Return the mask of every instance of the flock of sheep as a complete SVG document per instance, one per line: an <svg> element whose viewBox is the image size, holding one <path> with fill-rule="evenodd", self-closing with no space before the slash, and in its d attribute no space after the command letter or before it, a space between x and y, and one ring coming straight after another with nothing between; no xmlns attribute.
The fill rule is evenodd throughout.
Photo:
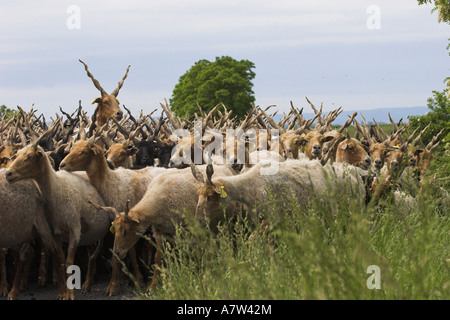
<svg viewBox="0 0 450 320"><path fill-rule="evenodd" d="M129 68L112 93L108 94L90 72L87 65L80 60L101 96L94 101L98 105L90 120L80 106L73 114L56 115L49 127L43 117L37 117L33 109L27 113L21 107L10 121L0 120L0 248L0 276L0 296L8 294L8 299L15 299L26 282L35 244L42 251L38 283L45 282L46 265L42 255L50 256L57 278L57 299L74 299L74 290L67 287L67 266L77 265L76 254L80 247L87 248L89 257L82 293L90 290L94 279L97 257L110 231L114 233L111 276L106 295L116 295L123 280L120 259L129 259L134 277L140 284L144 280L137 261L141 258L135 246L143 234L150 233L155 240L156 248L149 248L155 267L149 290L157 284L159 270L162 260L161 248L163 240L172 241L178 224L184 224L179 211L186 210L215 230L218 224L243 212L254 215L256 206L265 202L269 189L281 196L288 194L306 204L313 194L324 193L330 182L337 183L348 196L356 196L368 202L395 188L395 181L409 167L419 183L428 166L433 151L439 143L440 132L427 146L421 146L421 137L428 127L420 132L408 132L408 124L394 123L394 131L389 136L377 125L369 126L356 120L356 112L340 128L334 129L331 124L341 112L340 108L325 115L307 99L316 116L306 120L301 111L291 104L291 111L278 122L267 111L254 106L243 121L238 121L223 104L206 113L201 109L191 118L180 118L173 114L167 102L161 105L163 111L157 120L141 112L136 119L126 107L126 115L120 107L117 96L127 76ZM12 288L8 290L6 254L17 252ZM353 123L356 135L350 138L347 129Z"/></svg>

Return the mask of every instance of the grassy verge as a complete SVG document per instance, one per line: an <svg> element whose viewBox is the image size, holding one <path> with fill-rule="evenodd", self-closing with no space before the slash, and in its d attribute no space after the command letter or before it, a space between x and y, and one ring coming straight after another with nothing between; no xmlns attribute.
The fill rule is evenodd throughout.
<svg viewBox="0 0 450 320"><path fill-rule="evenodd" d="M154 299L387 299L450 299L450 226L448 207L443 190L431 184L426 185L416 197L413 205L398 204L392 196L379 205L367 207L361 200L340 193L338 189L331 190L326 196L320 196L305 207L289 199L269 199L264 209L275 213L269 216L271 223L268 229L254 233L249 241L251 230L257 230L244 218L230 223L214 234L191 218L187 217L189 228L178 230L176 250L165 248L165 263L160 284L155 291L144 297ZM379 266L381 289L368 289L367 282L372 273L367 273L368 266Z"/></svg>

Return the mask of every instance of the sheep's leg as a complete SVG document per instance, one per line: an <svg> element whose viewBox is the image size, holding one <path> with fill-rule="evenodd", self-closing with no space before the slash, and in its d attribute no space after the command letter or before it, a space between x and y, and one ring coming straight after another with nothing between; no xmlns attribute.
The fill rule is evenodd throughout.
<svg viewBox="0 0 450 320"><path fill-rule="evenodd" d="M24 256L20 258L25 260L24 261L24 265L20 282L19 288L22 290L27 286L28 282L29 271L31 266L31 264L35 255L35 251L31 245L23 252Z"/></svg>
<svg viewBox="0 0 450 320"><path fill-rule="evenodd" d="M13 283L11 290L8 295L8 300L15 300L17 297L20 291L20 286L22 281L23 273L23 272L27 258L27 252L31 249L29 243L25 243L20 247L18 256L18 260L16 266L16 270Z"/></svg>
<svg viewBox="0 0 450 320"><path fill-rule="evenodd" d="M135 248L133 247L128 251L128 255L131 261L132 269L133 269L133 273L137 283L137 285L141 287L143 283L143 277L138 265Z"/></svg>
<svg viewBox="0 0 450 320"><path fill-rule="evenodd" d="M158 281L159 273L160 275L160 268L162 264L162 238L161 234L155 232L154 235L156 242L156 250L154 258L154 270L152 280L150 284L147 289L147 292L151 291L156 285Z"/></svg>
<svg viewBox="0 0 450 320"><path fill-rule="evenodd" d="M93 253L91 254L90 255L91 248L88 248L89 256L88 269L86 279L82 287L82 293L89 292L93 283L95 272L96 264L96 260L101 249L103 245L103 239L98 242L96 247Z"/></svg>
<svg viewBox="0 0 450 320"><path fill-rule="evenodd" d="M57 300L64 300L66 297L66 291L68 290L67 285L67 280L66 267L64 257L64 253L62 249L62 242L58 237L55 241L54 252L49 251L49 256L50 256L57 274L58 282L57 280L58 286L58 291Z"/></svg>
<svg viewBox="0 0 450 320"><path fill-rule="evenodd" d="M66 262L66 266L65 267L67 271L68 266L74 265L74 261L80 237L80 231L82 230L71 230L69 233L69 239L67 253ZM66 295L66 300L74 300L74 293L73 289L71 289L67 288Z"/></svg>
<svg viewBox="0 0 450 320"><path fill-rule="evenodd" d="M6 296L8 293L8 287L6 271L6 257L7 249L3 248L1 249L0 250L0 296Z"/></svg>
<svg viewBox="0 0 450 320"><path fill-rule="evenodd" d="M43 288L46 284L48 271L47 273L48 257L48 252L45 248L41 247L40 254L40 261L38 277L38 285Z"/></svg>
<svg viewBox="0 0 450 320"><path fill-rule="evenodd" d="M117 288L119 287L123 277L122 278L121 266L120 262L117 257L114 254L112 257L112 272L110 281L108 287L107 287L105 295L110 297L114 295L118 292Z"/></svg>

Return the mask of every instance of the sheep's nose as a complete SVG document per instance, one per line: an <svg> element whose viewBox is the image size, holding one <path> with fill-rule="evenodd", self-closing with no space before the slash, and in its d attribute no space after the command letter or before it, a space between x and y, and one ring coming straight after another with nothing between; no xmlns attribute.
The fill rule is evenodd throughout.
<svg viewBox="0 0 450 320"><path fill-rule="evenodd" d="M60 169L62 169L67 165L63 162L61 162L59 166Z"/></svg>
<svg viewBox="0 0 450 320"><path fill-rule="evenodd" d="M382 163L383 162L379 159L376 159L374 162L376 167L381 167Z"/></svg>
<svg viewBox="0 0 450 320"><path fill-rule="evenodd" d="M12 172L8 170L7 170L5 173L5 177L7 180L10 176L11 178Z"/></svg>
<svg viewBox="0 0 450 320"><path fill-rule="evenodd" d="M394 161L391 162L391 167L394 169L398 168L399 164L398 162L394 160Z"/></svg>
<svg viewBox="0 0 450 320"><path fill-rule="evenodd" d="M117 120L121 120L123 116L123 113L120 109L116 114L115 116Z"/></svg>

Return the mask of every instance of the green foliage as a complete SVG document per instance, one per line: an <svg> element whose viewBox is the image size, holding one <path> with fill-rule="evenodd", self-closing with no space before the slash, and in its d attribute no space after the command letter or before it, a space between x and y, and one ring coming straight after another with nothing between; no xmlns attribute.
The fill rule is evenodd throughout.
<svg viewBox="0 0 450 320"><path fill-rule="evenodd" d="M418 4L421 5L426 4L430 4L434 2L434 7L431 12L438 11L438 22L442 22L449 23L450 25L450 2L447 0L418 0Z"/></svg>
<svg viewBox="0 0 450 320"><path fill-rule="evenodd" d="M408 118L411 123L410 128L414 130L418 127L422 129L430 123L432 124L429 129L423 134L422 140L425 145L431 141L432 137L436 135L441 129L445 129L440 139L445 139L444 143L441 143L439 150L443 150L445 143L449 142L450 117L450 100L447 96L447 90L443 90L442 92L437 91L433 91L433 96L427 100L427 105L430 110L427 114L420 116L409 116Z"/></svg>
<svg viewBox="0 0 450 320"><path fill-rule="evenodd" d="M1 105L0 108L0 117L4 117L2 118L6 121L10 119L14 116L15 112L15 111L10 109L5 105Z"/></svg>
<svg viewBox="0 0 450 320"><path fill-rule="evenodd" d="M170 102L172 110L178 115L182 117L192 115L198 111L197 102L205 112L210 110L218 104L223 103L228 109L233 110L233 114L241 118L251 109L251 105L255 100L254 94L252 90L253 85L251 81L256 75L252 70L255 66L253 62L246 60L242 60L238 61L228 56L216 57L216 61L201 60L195 63L190 70L180 77L179 82L174 88Z"/></svg>

